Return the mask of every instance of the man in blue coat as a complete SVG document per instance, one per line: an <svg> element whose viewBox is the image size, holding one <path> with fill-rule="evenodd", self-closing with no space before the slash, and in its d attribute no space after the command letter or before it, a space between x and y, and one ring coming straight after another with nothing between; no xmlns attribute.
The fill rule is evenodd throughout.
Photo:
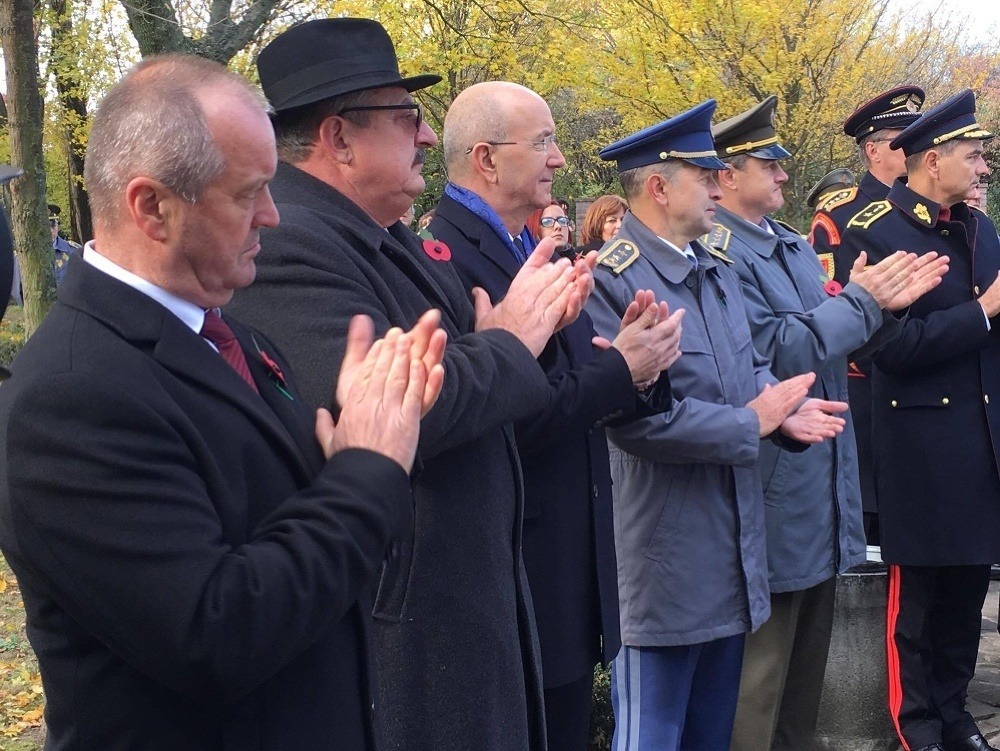
<svg viewBox="0 0 1000 751"><path fill-rule="evenodd" d="M962 200L989 170L982 157L984 141L993 135L976 121L974 92L965 90L926 112L889 144L906 155L907 181L896 180L885 199L871 203L849 220L843 244L851 252L867 251L875 262L901 249L923 255L932 251L948 257L951 269L940 285L911 306L897 336L873 356L873 421L883 558L890 564L887 633L890 716L905 748L927 751L983 751L991 749L965 707L966 690L976 666L983 604L989 581L990 564L1000 560L1000 383L1000 245L994 225L984 214L970 210Z"/></svg>
<svg viewBox="0 0 1000 751"><path fill-rule="evenodd" d="M897 321L888 313L908 306L920 293L936 284L947 265L933 254L922 256L920 274L912 274L918 256L899 252L868 268L859 260L845 288L828 281L813 250L797 232L768 215L783 206L782 184L788 179L779 162L790 155L778 141L774 123L777 97L773 96L712 128L715 144L728 169L718 172L722 194L709 244L730 256L740 277L755 347L770 360L772 373L781 378L809 369L818 375L809 395L830 400L847 399L847 355L894 333ZM854 430L849 419L844 434L798 454L769 443L762 444L759 464L764 490L771 619L747 640L732 749L740 751L795 751L810 747L815 729L833 620L835 575L866 560Z"/></svg>
<svg viewBox="0 0 1000 751"><path fill-rule="evenodd" d="M541 646L548 751L587 751L594 665L600 660L610 663L620 648L616 560L612 525L611 484L604 425L613 419L652 414L671 405L668 378L659 374L677 358L682 311L657 321L667 311L649 302L645 294L626 311L627 324L603 350L595 346L593 325L586 314L550 338L538 359L549 379L549 398L545 408L514 424L525 489L524 554ZM445 119L444 146L449 182L429 227L436 241L447 246L466 287L495 301L503 298L534 244L524 224L530 212L550 204L552 175L565 162L555 140L555 125L545 100L530 90L509 82L486 82L466 89L454 100ZM636 387L657 384L641 394Z"/></svg>
<svg viewBox="0 0 1000 751"><path fill-rule="evenodd" d="M599 334L612 337L638 290L649 289L673 309L685 308L680 357L670 370L673 403L668 411L609 430L623 647L612 667L617 747L661 751L726 748L729 744L746 633L757 629L769 616L762 492L756 469L761 439L779 433L810 444L834 436L844 421L825 412L846 409L846 404L804 399L815 375L806 373L778 383L752 344L739 280L726 259L696 240L711 229L719 190L714 171L724 168L711 143L710 122L716 103L712 99L682 114L633 135L600 151L602 158L616 161L629 206L618 236L601 253L588 310Z"/></svg>

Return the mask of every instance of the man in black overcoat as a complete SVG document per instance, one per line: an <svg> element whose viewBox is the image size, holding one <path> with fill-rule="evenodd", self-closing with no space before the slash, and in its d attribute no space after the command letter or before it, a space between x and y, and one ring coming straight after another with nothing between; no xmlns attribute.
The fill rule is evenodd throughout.
<svg viewBox="0 0 1000 751"><path fill-rule="evenodd" d="M257 283L234 300L235 309L280 344L297 370L308 399L317 406L327 405L338 362L345 348L344 325L356 312L370 315L379 334L391 326L410 327L428 307L439 308L449 340L444 357L446 376L441 398L422 423L417 472L413 477L415 532L395 547L383 570L374 606L378 696L377 717L386 749L442 751L520 751L543 748L544 736L537 642L521 551L522 485L511 423L544 407L548 397L547 379L535 360L556 327L575 319L592 282L589 273L578 274L567 259L550 264L551 242L531 257L503 302L474 309L445 247L421 239L398 220L425 186L420 173L424 151L438 143L411 92L439 81L439 76L401 77L389 35L378 23L360 18L309 21L280 35L262 51L257 62L264 91L277 113L273 119L280 161L271 189L283 218L280 227L262 234Z"/></svg>
<svg viewBox="0 0 1000 751"><path fill-rule="evenodd" d="M46 696L47 748L66 750L211 751L374 750L369 667L370 587L387 550L413 526L409 483L421 413L440 386L443 337L431 313L414 334L392 333L374 349L362 321L354 324L349 361L360 378L340 382L346 396L335 428L328 412L316 415L299 393L287 362L267 337L219 312L236 288L252 282L260 228L279 221L267 187L277 159L265 101L243 79L202 58L169 56L145 60L110 90L94 120L86 160L86 178L94 217L95 241L71 261L55 307L12 364L13 376L0 387L0 545L20 583Z"/></svg>

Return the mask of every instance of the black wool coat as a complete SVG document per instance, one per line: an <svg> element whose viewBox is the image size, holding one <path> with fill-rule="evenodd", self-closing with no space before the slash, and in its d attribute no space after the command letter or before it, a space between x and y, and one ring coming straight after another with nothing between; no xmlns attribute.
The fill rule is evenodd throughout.
<svg viewBox="0 0 1000 751"><path fill-rule="evenodd" d="M369 751L374 748L368 668L368 590L391 540L406 535L412 519L407 476L396 462L365 450L344 451L325 463L313 434L313 413L288 379L285 396L277 387L259 351L267 353L290 380L290 368L268 339L226 317L245 352L259 397L209 345L162 305L74 257L53 310L13 363L14 377L0 389L0 545L18 578L27 610L29 638L38 657L47 700L48 750L127 749L143 751L326 751L331 748Z"/></svg>
<svg viewBox="0 0 1000 751"><path fill-rule="evenodd" d="M950 269L940 284L913 304L897 336L873 357L873 433L883 559L892 564L933 566L987 564L1000 561L1000 317L987 322L977 298L997 277L1000 266L1000 244L995 227L987 217L961 203L951 207L951 220L938 220L939 207L897 179L884 201L872 203L849 221L843 240L848 251L867 250L873 263L900 249L920 254L935 251L950 258Z"/></svg>
<svg viewBox="0 0 1000 751"><path fill-rule="evenodd" d="M279 342L297 370L304 390L315 405L329 403L345 346L349 318L361 312L372 317L378 336L392 326L410 327L430 307L440 308L448 336L443 393L422 423L417 468L413 480L415 532L395 548L384 567L374 608L379 703L375 714L385 748L419 751L520 751L544 746L544 727L537 639L521 552L523 500L520 471L510 423L542 408L549 394L545 375L529 352L512 334L497 330L475 333L474 311L452 263L398 222L386 230L335 189L288 164L281 164L270 188L282 217L279 227L262 233L256 282L235 297L232 307Z"/></svg>

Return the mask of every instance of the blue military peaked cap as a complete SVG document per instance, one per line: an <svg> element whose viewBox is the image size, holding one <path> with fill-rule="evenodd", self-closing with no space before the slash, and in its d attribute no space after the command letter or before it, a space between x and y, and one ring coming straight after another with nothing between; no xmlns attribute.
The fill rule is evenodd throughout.
<svg viewBox="0 0 1000 751"><path fill-rule="evenodd" d="M909 85L895 88L878 95L860 106L845 121L843 125L844 133L859 142L872 133L888 129L904 129L918 119L925 99L925 92L917 86Z"/></svg>
<svg viewBox="0 0 1000 751"><path fill-rule="evenodd" d="M743 154L762 159L775 160L791 156L791 154L779 144L776 132L775 112L778 99L775 95L770 95L761 102L747 110L716 125L712 130L716 147L724 158L737 156Z"/></svg>
<svg viewBox="0 0 1000 751"><path fill-rule="evenodd" d="M707 169L726 169L725 164L718 159L711 135L711 119L716 107L716 100L710 99L661 123L646 128L600 150L599 155L603 161L616 161L619 172L663 162L669 159L680 159Z"/></svg>
<svg viewBox="0 0 1000 751"><path fill-rule="evenodd" d="M994 135L976 121L976 102L974 93L970 88L956 94L925 112L890 143L892 149L902 149L907 157L954 139L966 139L989 140Z"/></svg>

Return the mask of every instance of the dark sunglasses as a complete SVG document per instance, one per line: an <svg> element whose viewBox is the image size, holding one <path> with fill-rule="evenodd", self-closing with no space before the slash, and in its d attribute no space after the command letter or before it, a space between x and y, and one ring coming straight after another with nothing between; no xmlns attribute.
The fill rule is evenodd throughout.
<svg viewBox="0 0 1000 751"><path fill-rule="evenodd" d="M422 108L419 103L403 103L405 104L385 105L374 105L349 107L341 110L339 114L358 111L367 111L414 110L416 114L415 123L415 129L418 133L423 121Z"/></svg>
<svg viewBox="0 0 1000 751"><path fill-rule="evenodd" d="M562 227L567 227L570 223L569 217L564 216L560 216L558 217L542 217L539 222L541 227L550 228L557 224Z"/></svg>

